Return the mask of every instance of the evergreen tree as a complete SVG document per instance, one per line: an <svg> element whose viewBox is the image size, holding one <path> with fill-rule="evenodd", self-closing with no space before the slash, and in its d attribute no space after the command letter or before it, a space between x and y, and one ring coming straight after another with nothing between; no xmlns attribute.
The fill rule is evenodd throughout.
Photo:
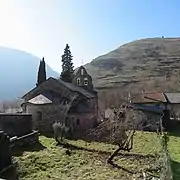
<svg viewBox="0 0 180 180"><path fill-rule="evenodd" d="M37 83L36 84L37 86L44 82L45 80L46 82L46 66L44 58L44 56L40 62L38 73Z"/></svg>
<svg viewBox="0 0 180 180"><path fill-rule="evenodd" d="M73 67L74 68L72 61L72 57L73 57L70 50L70 47L67 43L66 46L64 50L64 54L62 56L62 70L60 78L64 81L68 82L72 82L72 80L74 71Z"/></svg>

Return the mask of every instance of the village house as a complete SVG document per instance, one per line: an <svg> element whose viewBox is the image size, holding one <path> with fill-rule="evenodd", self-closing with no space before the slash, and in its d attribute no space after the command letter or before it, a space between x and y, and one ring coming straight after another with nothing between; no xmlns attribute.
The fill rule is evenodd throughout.
<svg viewBox="0 0 180 180"><path fill-rule="evenodd" d="M136 94L131 100L131 106L135 109L141 110L145 112L148 112L158 114L162 114L163 112L163 107L164 105L167 101L163 94L164 93L144 93L140 94Z"/></svg>
<svg viewBox="0 0 180 180"><path fill-rule="evenodd" d="M132 98L132 104L134 108L136 108L158 113L162 113L164 109L165 110L168 110L172 112L170 113L175 113L179 118L180 114L180 93L146 93L144 94L139 94Z"/></svg>
<svg viewBox="0 0 180 180"><path fill-rule="evenodd" d="M66 125L71 126L77 129L81 130L85 130L93 127L97 124L98 114L98 97L97 93L93 88L92 78L91 77L83 66L82 66L76 70L72 83L65 82L60 79L56 79L51 77L44 82L27 93L21 98L25 101L22 104L23 112L32 114L33 120L33 128L37 129L41 132L52 132L52 127L53 123L58 121L62 122L64 118L63 115L66 115L66 119L65 121Z"/></svg>
<svg viewBox="0 0 180 180"><path fill-rule="evenodd" d="M180 93L143 93L135 96L132 100L131 105L134 109L139 110L145 112L146 115L152 118L154 118L154 116L161 115L163 114L166 109L168 112L169 110L171 119L178 120L180 119Z"/></svg>
<svg viewBox="0 0 180 180"><path fill-rule="evenodd" d="M169 110L170 110L172 116L177 120L179 120L180 118L180 93L164 93L164 95L167 101L167 107L165 107Z"/></svg>

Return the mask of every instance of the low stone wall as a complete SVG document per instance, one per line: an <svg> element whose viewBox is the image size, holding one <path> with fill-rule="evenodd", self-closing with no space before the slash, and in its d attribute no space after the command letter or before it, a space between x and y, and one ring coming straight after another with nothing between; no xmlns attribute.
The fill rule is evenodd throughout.
<svg viewBox="0 0 180 180"><path fill-rule="evenodd" d="M17 148L17 149L21 147L30 146L38 142L39 140L39 135L38 131L34 131L30 133L20 137L16 137L10 138L10 146L12 150L12 151Z"/></svg>
<svg viewBox="0 0 180 180"><path fill-rule="evenodd" d="M10 139L4 132L0 132L0 179L3 178L3 179L12 180L18 180L18 176L16 172L16 166L13 161L12 159L12 155L10 145Z"/></svg>
<svg viewBox="0 0 180 180"><path fill-rule="evenodd" d="M0 172L5 168L8 166L10 166L12 164L12 160L10 150L10 141L8 137L3 133L5 132L0 132Z"/></svg>
<svg viewBox="0 0 180 180"><path fill-rule="evenodd" d="M28 134L32 132L32 115L30 114L20 114L16 113L14 114L0 113L0 131L4 131L7 135L11 137L15 136L19 137Z"/></svg>

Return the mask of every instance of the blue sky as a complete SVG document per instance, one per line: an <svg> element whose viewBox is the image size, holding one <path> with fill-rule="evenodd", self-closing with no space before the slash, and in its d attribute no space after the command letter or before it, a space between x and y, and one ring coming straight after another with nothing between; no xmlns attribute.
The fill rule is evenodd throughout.
<svg viewBox="0 0 180 180"><path fill-rule="evenodd" d="M70 45L72 53L74 57L74 63L76 67L84 63L90 62L94 58L116 48L125 43L138 39L150 37L159 37L163 36L168 37L180 37L180 1L176 0L0 0L0 45L26 51L40 58L44 56L46 61L51 67L57 71L61 71L61 56L66 43Z"/></svg>

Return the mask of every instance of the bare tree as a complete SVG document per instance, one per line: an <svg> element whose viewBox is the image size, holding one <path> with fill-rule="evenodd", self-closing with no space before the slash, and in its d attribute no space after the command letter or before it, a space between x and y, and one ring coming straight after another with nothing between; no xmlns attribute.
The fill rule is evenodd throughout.
<svg viewBox="0 0 180 180"><path fill-rule="evenodd" d="M136 131L138 129L142 127L142 121L143 123L142 116L139 116L133 109L126 107L122 110L120 109L119 108L115 114L114 122L111 125L112 129L111 134L111 142L118 145L117 149L116 149L108 159L107 161L108 163L112 163L113 158L117 155L120 150L128 151L129 152L133 147L133 138Z"/></svg>
<svg viewBox="0 0 180 180"><path fill-rule="evenodd" d="M160 127L159 131L160 131L159 137L161 141L162 149L160 159L160 164L161 168L160 175L160 180L172 180L173 178L171 166L170 157L168 153L168 149L167 149L169 138L168 133L166 132L164 132L164 126L163 128L162 118L160 118Z"/></svg>
<svg viewBox="0 0 180 180"><path fill-rule="evenodd" d="M99 107L102 111L103 110L110 107L111 108L119 107L123 104L128 101L128 97L130 92L129 91L125 91L120 89L114 89L110 91L102 91L98 92L99 102Z"/></svg>
<svg viewBox="0 0 180 180"><path fill-rule="evenodd" d="M1 101L0 104L0 111L1 113L5 113L8 108L9 108L9 104L5 101Z"/></svg>
<svg viewBox="0 0 180 180"><path fill-rule="evenodd" d="M134 120L136 120L132 109L128 108L119 109L121 108L119 108L114 111L115 115L116 116L112 119L107 120L102 123L96 128L90 131L90 135L94 140L110 142L110 143L115 144L118 146L117 148L108 159L107 162L110 163L112 162L113 158L117 155L120 150L129 151L132 149L133 143L133 137L135 133L136 128L138 123Z"/></svg>
<svg viewBox="0 0 180 180"><path fill-rule="evenodd" d="M15 100L8 100L10 101L5 100L0 102L0 112L2 113L6 113L7 111L12 112L18 112L20 110L21 106L19 105L21 105L21 101L17 99L13 99Z"/></svg>
<svg viewBox="0 0 180 180"><path fill-rule="evenodd" d="M68 112L73 105L78 102L79 98L79 97L77 93L68 93L68 97L70 98L64 100L63 98L66 96L67 96L67 91L65 91L62 96L58 101L58 113L57 113L59 118L53 125L54 132L54 136L55 140L59 143L63 140L63 136L64 136L69 132L73 131L73 122L72 122L69 124L68 125L67 120ZM60 142L59 140L60 137Z"/></svg>
<svg viewBox="0 0 180 180"><path fill-rule="evenodd" d="M115 116L111 119L106 120L99 125L99 126L92 130L90 130L89 135L90 136L92 140L111 143L117 145L117 149L108 157L107 161L108 163L112 163L114 157L118 154L120 150L127 151L129 152L133 147L133 139L136 132L136 130L142 130L146 128L154 130L158 129L159 124L158 122L159 116L155 116L152 118L148 118L148 117L145 113L132 109L130 106L126 105L120 108L114 109Z"/></svg>

